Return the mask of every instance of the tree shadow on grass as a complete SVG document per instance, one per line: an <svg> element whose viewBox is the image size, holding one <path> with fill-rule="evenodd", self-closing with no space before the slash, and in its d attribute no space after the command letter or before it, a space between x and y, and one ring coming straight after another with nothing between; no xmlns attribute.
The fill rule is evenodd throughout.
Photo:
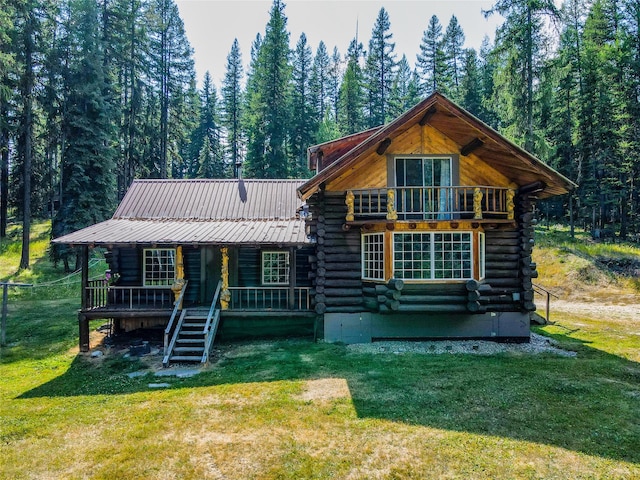
<svg viewBox="0 0 640 480"><path fill-rule="evenodd" d="M472 355L376 354L353 353L347 346L318 344L308 341L278 341L246 346L240 355L221 356L213 367L192 378L168 380L173 388L193 388L245 383L285 381L301 381L324 378L343 378L347 381L353 405L359 417L380 419L440 429L509 438L558 447L611 459L640 463L640 421L638 417L638 404L640 396L640 366L636 363L597 350L557 334L558 339L572 342L578 351L577 359L551 355L505 355L482 356ZM131 379L125 373L141 366L124 359L105 362L98 368L85 358L77 357L65 374L24 393L19 398L108 394L124 394L149 390L149 382L164 381L150 375Z"/></svg>

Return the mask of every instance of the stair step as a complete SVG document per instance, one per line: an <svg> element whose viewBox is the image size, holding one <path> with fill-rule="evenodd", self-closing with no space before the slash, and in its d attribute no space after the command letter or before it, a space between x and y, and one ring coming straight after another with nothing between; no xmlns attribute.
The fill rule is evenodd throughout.
<svg viewBox="0 0 640 480"><path fill-rule="evenodd" d="M181 330L180 333L180 337L182 337L184 335L194 336L195 335L204 335L202 329L198 329L200 330Z"/></svg>
<svg viewBox="0 0 640 480"><path fill-rule="evenodd" d="M178 353L191 352L200 352L201 355L204 350L204 346L201 347L195 346L188 347L186 346L184 347L174 347L173 351Z"/></svg>
<svg viewBox="0 0 640 480"><path fill-rule="evenodd" d="M205 341L204 338L199 339L195 338L178 338L176 341L177 344L204 344Z"/></svg>
<svg viewBox="0 0 640 480"><path fill-rule="evenodd" d="M183 323L182 327L197 327L202 329L204 326L205 322L204 321L200 323L189 322L187 323Z"/></svg>
<svg viewBox="0 0 640 480"><path fill-rule="evenodd" d="M183 355L179 355L175 356L173 354L170 358L170 361L186 361L201 362L202 360L202 355L196 356Z"/></svg>

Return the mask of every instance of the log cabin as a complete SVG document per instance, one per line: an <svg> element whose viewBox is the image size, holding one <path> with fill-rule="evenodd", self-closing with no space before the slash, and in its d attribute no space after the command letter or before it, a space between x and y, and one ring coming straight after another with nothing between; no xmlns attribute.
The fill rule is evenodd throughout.
<svg viewBox="0 0 640 480"><path fill-rule="evenodd" d="M436 92L389 124L308 148L309 168L316 173L310 180L135 180L111 219L53 240L83 248L82 299L79 320L81 352L89 349L89 319L112 319L115 332L152 327L164 329L166 366L172 361L206 362L219 326L222 332L250 335L265 333L310 333L329 342L358 343L380 339L459 338L529 341L529 313L535 310L532 280L538 276L532 259L535 200L569 192L576 185L444 97ZM110 278L88 279L88 251L97 247L104 249Z"/></svg>
<svg viewBox="0 0 640 480"><path fill-rule="evenodd" d="M532 257L534 241L534 201L569 192L576 185L440 94L436 92L387 125L309 148L309 168L317 173L297 190L308 206L307 231L315 243L315 255L311 258L312 296L317 314L322 315L323 339L348 343L397 338L463 338L529 341L530 314L535 308L532 280L538 276Z"/></svg>

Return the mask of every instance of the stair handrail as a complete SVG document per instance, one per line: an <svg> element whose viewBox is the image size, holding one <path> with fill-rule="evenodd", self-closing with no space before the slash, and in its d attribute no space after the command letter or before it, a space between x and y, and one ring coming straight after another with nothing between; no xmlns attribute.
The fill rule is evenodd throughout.
<svg viewBox="0 0 640 480"><path fill-rule="evenodd" d="M546 295L545 321L549 324L550 314L550 297L555 297L553 298L559 299L560 297L551 292L545 288L538 284L532 284L534 292L542 295Z"/></svg>
<svg viewBox="0 0 640 480"><path fill-rule="evenodd" d="M205 344L201 363L206 363L208 360L211 347L216 333L220 315L220 311L217 307L222 287L222 280L220 280L215 291L211 304L205 325L203 329L203 333L205 336Z"/></svg>
<svg viewBox="0 0 640 480"><path fill-rule="evenodd" d="M176 343L185 318L188 311L183 309L180 316L175 330L163 359L163 367L168 367L170 358Z"/></svg>
<svg viewBox="0 0 640 480"><path fill-rule="evenodd" d="M205 325L203 329L203 333L206 334L208 331L213 316L216 309L216 305L217 305L222 287L222 279L218 283L218 284L211 303L207 318Z"/></svg>
<svg viewBox="0 0 640 480"><path fill-rule="evenodd" d="M187 289L188 281L189 280L185 280L184 284L179 296L174 303L174 308L171 316L167 326L164 332L164 350L163 352L166 357L169 344L169 336L172 330L175 319L177 315L178 311L182 310L182 305L184 296Z"/></svg>

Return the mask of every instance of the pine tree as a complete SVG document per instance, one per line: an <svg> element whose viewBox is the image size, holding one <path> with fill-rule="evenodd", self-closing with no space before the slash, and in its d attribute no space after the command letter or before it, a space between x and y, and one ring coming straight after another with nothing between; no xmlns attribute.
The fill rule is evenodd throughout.
<svg viewBox="0 0 640 480"><path fill-rule="evenodd" d="M291 69L289 62L289 34L286 28L287 19L284 13L284 3L279 0L274 0L270 13L270 18L266 28L265 36L257 51L255 66L252 73L252 82L247 88L251 87L248 107L250 138L248 144L246 171L253 178L287 178L289 174L288 156L286 151L287 135L290 120L288 106Z"/></svg>
<svg viewBox="0 0 640 480"><path fill-rule="evenodd" d="M329 99L331 111L331 121L337 126L339 115L340 89L341 80L343 75L342 59L337 47L334 47L330 62L329 73Z"/></svg>
<svg viewBox="0 0 640 480"><path fill-rule="evenodd" d="M446 71L446 65L444 52L442 48L442 27L437 16L433 15L430 19L427 29L424 31L420 46L420 52L417 56L416 67L421 79L422 95L427 96L437 91L441 91L445 86L443 82Z"/></svg>
<svg viewBox="0 0 640 480"><path fill-rule="evenodd" d="M9 152L10 126L8 121L9 103L13 93L13 86L8 74L15 68L15 54L12 48L13 18L14 12L13 3L8 0L0 0L0 239L7 236L9 173Z"/></svg>
<svg viewBox="0 0 640 480"><path fill-rule="evenodd" d="M464 55L464 61L459 90L458 91L459 100L461 106L476 116L480 117L482 113L482 93L478 58L475 49L470 48L465 50Z"/></svg>
<svg viewBox="0 0 640 480"><path fill-rule="evenodd" d="M289 151L291 156L290 163L290 175L295 178L304 178L309 176L307 164L307 149L315 139L319 123L319 116L317 111L318 103L324 104L323 94L318 93L327 85L322 85L318 92L312 92L312 68L318 66L317 62L312 62L312 54L307 42L306 35L302 33L297 43L293 58L292 86L291 91L291 109L290 134L289 140L290 146ZM317 88L320 84L327 84L324 79L316 75L315 79ZM326 65L321 68L326 71ZM326 49L323 54L326 56Z"/></svg>
<svg viewBox="0 0 640 480"><path fill-rule="evenodd" d="M150 47L150 54L152 65L152 71L157 72L154 79L157 84L159 100L159 133L157 137L159 144L159 155L156 175L164 178L168 177L170 153L177 153L172 148L177 144L178 138L185 134L187 117L175 113L184 106L180 103L195 76L191 47L186 37L183 24L177 7L173 0L153 0L148 13L148 22L151 36Z"/></svg>
<svg viewBox="0 0 640 480"><path fill-rule="evenodd" d="M54 219L51 233L56 237L104 220L112 213L115 196L115 182L113 148L115 136L112 126L112 112L110 108L109 86L103 68L103 55L98 26L98 13L94 0L71 0L72 33L70 74L66 81L65 90L68 94L67 109L63 125L67 142L63 155L61 208ZM69 247L56 247L53 253L56 260L62 259L68 268Z"/></svg>
<svg viewBox="0 0 640 480"><path fill-rule="evenodd" d="M321 41L318 46L312 65L310 86L313 105L316 116L316 121L319 125L325 118L327 113L330 108L330 99L329 95L330 89L330 59L325 44Z"/></svg>
<svg viewBox="0 0 640 480"><path fill-rule="evenodd" d="M405 55L403 55L397 67L397 72L391 93L389 104L389 112L392 117L396 117L402 114L417 103L420 99L419 86L419 82L416 70L412 71Z"/></svg>
<svg viewBox="0 0 640 480"><path fill-rule="evenodd" d="M365 128L363 110L364 98L364 79L360 63L363 53L363 46L354 39L351 43L347 52L347 65L340 89L340 114L338 120L338 124L341 131L344 135L355 133Z"/></svg>
<svg viewBox="0 0 640 480"><path fill-rule="evenodd" d="M502 56L503 63L499 77L501 81L500 96L504 111L512 116L504 133L523 143L525 149L534 152L535 142L535 128L533 115L535 99L534 85L539 77L541 67L544 60L544 47L546 40L544 30L544 18L558 18L558 13L553 0L498 0L492 8L484 15L500 14L506 19L496 32L496 44Z"/></svg>
<svg viewBox="0 0 640 480"><path fill-rule="evenodd" d="M368 94L368 105L367 109L368 123L370 127L381 125L391 118L389 114L389 100L395 74L395 43L391 43L392 35L390 31L390 22L388 12L382 7L379 12L373 28L366 59L365 76Z"/></svg>
<svg viewBox="0 0 640 480"><path fill-rule="evenodd" d="M226 133L226 153L225 157L234 169L234 177L238 178L244 147L244 136L241 126L241 120L243 112L243 93L241 84L243 76L243 71L241 55L239 45L235 38L227 58L227 63L225 75L222 85L221 91L222 95L222 110L221 121Z"/></svg>
<svg viewBox="0 0 640 480"><path fill-rule="evenodd" d="M445 89L454 101L460 101L459 91L464 63L464 52L463 47L465 39L464 33L455 15L452 15L442 40L442 49L447 69L445 77Z"/></svg>

